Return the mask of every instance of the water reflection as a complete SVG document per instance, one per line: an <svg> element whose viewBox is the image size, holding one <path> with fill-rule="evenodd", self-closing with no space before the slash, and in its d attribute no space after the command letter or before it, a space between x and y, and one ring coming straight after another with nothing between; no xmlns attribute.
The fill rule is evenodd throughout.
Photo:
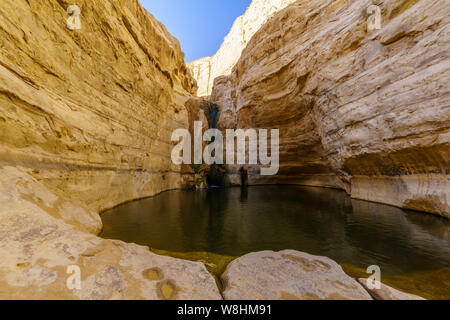
<svg viewBox="0 0 450 320"><path fill-rule="evenodd" d="M262 187L219 189L200 191L176 191L164 193L156 197L126 204L103 214L104 229L102 236L150 246L157 249L178 252L209 252L229 256L239 256L253 251L293 249L330 257L338 262L363 268L375 264L381 267L383 274L397 275L403 273L442 269L450 267L450 222L442 218L415 212L407 212L397 208L353 199L343 192L335 190L294 186L266 186Z"/></svg>

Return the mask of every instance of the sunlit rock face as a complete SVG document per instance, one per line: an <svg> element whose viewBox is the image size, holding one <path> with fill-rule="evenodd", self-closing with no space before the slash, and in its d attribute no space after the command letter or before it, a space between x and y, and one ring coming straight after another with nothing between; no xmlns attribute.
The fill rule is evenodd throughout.
<svg viewBox="0 0 450 320"><path fill-rule="evenodd" d="M371 287L367 284L370 283L370 279L361 278L357 280L370 294L372 296L377 300L426 300L419 296L402 292L386 285L382 283L379 283L379 288L375 287Z"/></svg>
<svg viewBox="0 0 450 320"><path fill-rule="evenodd" d="M209 96L212 90L214 79L223 75L229 75L240 57L242 52L252 37L261 27L266 22L276 13L297 0L253 0L245 14L237 18L217 53L212 57L203 58L189 63L188 66L191 69L198 84L197 96Z"/></svg>
<svg viewBox="0 0 450 320"><path fill-rule="evenodd" d="M216 78L211 98L221 109L219 124L220 128L280 128L280 170L278 175L271 177L260 176L258 168L249 168L249 183L295 183L345 188L353 197L437 214L450 217L449 161L450 157L450 99L448 81L450 77L449 40L450 9L445 0L396 0L378 2L382 15L382 29L368 32L366 10L374 1L297 1L273 17L253 37L243 52L231 75ZM232 166L229 171L236 177L237 168Z"/></svg>
<svg viewBox="0 0 450 320"><path fill-rule="evenodd" d="M199 86L197 93L199 97L207 96L211 91L213 83L213 79L211 79L212 74L211 73L212 66L211 65L212 57L205 57L194 61L187 64Z"/></svg>
<svg viewBox="0 0 450 320"><path fill-rule="evenodd" d="M148 248L116 241L105 240L95 236L102 226L98 212L126 201L151 195L182 186L183 177L180 166L173 166L170 156L172 148L171 135L175 128L189 128L189 120L199 116L188 110L196 85L185 65L178 41L135 0L95 1L88 0L76 1L81 9L81 29L71 31L66 26L68 1L45 1L1 0L0 5L0 255L0 299L222 299L215 282L203 264L159 256L150 252ZM68 287L68 266L80 267L81 286Z"/></svg>
<svg viewBox="0 0 450 320"><path fill-rule="evenodd" d="M153 195L164 190L181 187L180 168L173 166L170 158L172 146L170 139L174 128L188 128L188 111L184 104L197 87L185 65L179 42L166 31L165 27L144 10L136 0L104 1L81 1L81 30L70 31L66 26L68 1L1 1L0 23L2 27L0 31L0 159L3 164L17 166L41 181L56 194L66 197L77 205L85 204L95 212L135 198Z"/></svg>

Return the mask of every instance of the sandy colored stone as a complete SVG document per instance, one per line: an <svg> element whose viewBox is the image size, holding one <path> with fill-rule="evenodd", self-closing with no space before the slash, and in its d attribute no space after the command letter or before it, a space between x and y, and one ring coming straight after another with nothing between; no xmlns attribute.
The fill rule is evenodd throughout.
<svg viewBox="0 0 450 320"><path fill-rule="evenodd" d="M0 173L0 257L0 299L79 299L96 300L121 299L222 299L214 279L202 263L161 256L149 251L148 247L125 243L117 240L104 240L92 234L82 231L63 221L57 214L64 214L64 208L51 201L59 198L29 175L14 167L2 167ZM81 289L70 290L66 284L70 276L67 272L68 266L78 266L81 272ZM43 205L38 205L34 200L38 196L43 204L54 209L54 215L50 215Z"/></svg>
<svg viewBox="0 0 450 320"><path fill-rule="evenodd" d="M165 190L181 187L184 182L182 167L173 165L170 157L173 145L170 139L174 129L191 127L189 122L202 117L201 112L189 110L196 85L186 66L178 41L135 0L98 1L82 0L77 2L81 9L81 30L70 31L66 28L67 8L71 3L64 1L47 1L3 0L0 6L0 202L0 299L222 299L215 282L203 264L156 255L147 248L118 241L105 240L95 236L102 228L99 212L123 202L156 194ZM66 284L68 267L73 265L81 268L81 290L69 290Z"/></svg>
<svg viewBox="0 0 450 320"><path fill-rule="evenodd" d="M0 299L222 299L217 286L203 264L157 255L145 247L96 237L102 226L98 212L126 201L154 195L165 190L177 188L196 178L188 167L173 165L170 157L173 144L170 140L173 129L192 129L192 120L206 121L198 100L191 98L198 90L192 74L186 67L178 41L135 0L96 1L80 0L82 29L70 31L66 27L68 1L1 0L0 8L0 257ZM345 188L355 197L426 211L448 216L449 98L446 82L449 77L448 48L448 8L444 0L388 1L382 4L384 26L382 30L366 34L364 10L370 1L299 1L274 16L288 1L253 1L245 16L239 18L217 56L201 62L211 64L211 73L200 72L200 77L210 82L218 75L232 72L230 76L217 78L212 96L222 107L221 126L248 127L280 126L283 146L281 174L275 179L258 179L258 167L249 168L249 183L297 183ZM359 286L326 258L310 258L287 251L288 256L276 258L274 263L301 274L315 273L298 288L282 267L256 274L253 266L248 267L256 282L244 282L248 291L237 292L229 285L226 297L249 299L263 293L263 297L315 299L366 298ZM66 284L68 265L80 267L82 277L81 290L69 290ZM256 291L269 280L278 285L272 275L277 273L290 285L281 285L274 291ZM233 280L233 270L241 264L232 264L226 275Z"/></svg>
<svg viewBox="0 0 450 320"><path fill-rule="evenodd" d="M178 41L135 0L96 1L80 0L76 3L81 9L81 30L70 31L66 27L67 14L66 10L70 3L66 1L45 1L5 0L0 3L0 105L0 162L21 166L58 196L69 199L77 208L86 205L91 211L98 212L129 200L154 195L163 191L181 187L183 182L180 166L173 165L170 157L173 146L170 140L172 132L179 128L189 128L188 110L185 104L196 90L196 84L186 66Z"/></svg>
<svg viewBox="0 0 450 320"><path fill-rule="evenodd" d="M248 254L233 261L227 268L222 277L224 285L223 295L225 299L230 300L322 300L326 299L331 300L371 300L370 296L357 281L345 274L341 267L330 258L315 256L292 250L285 250L279 252L265 251Z"/></svg>
<svg viewBox="0 0 450 320"><path fill-rule="evenodd" d="M448 82L450 75L450 7L445 0L399 0L375 1L382 9L382 29L368 32L366 10L373 0L355 1L312 0L295 2L275 15L254 34L244 50L231 75L216 78L210 99L220 106L219 128L278 128L280 132L280 170L277 176L260 176L258 166L248 167L250 184L282 183L343 188L354 198L373 201L450 217L450 189L448 171L450 167L450 98ZM232 182L239 182L238 171L240 166L229 166Z"/></svg>
<svg viewBox="0 0 450 320"><path fill-rule="evenodd" d="M214 56L210 57L205 57L189 63L188 66L192 72L198 84L198 89L197 94L199 97L211 95L214 79L223 75L229 75L240 57L242 52L252 37L261 27L265 23L275 14L297 0L253 0L244 14L236 19L230 31L225 38L220 48Z"/></svg>
<svg viewBox="0 0 450 320"><path fill-rule="evenodd" d="M197 93L198 96L201 97L207 96L211 93L214 77L212 73L212 57L206 57L193 61L187 64L188 67L196 81L199 87Z"/></svg>
<svg viewBox="0 0 450 320"><path fill-rule="evenodd" d="M360 278L358 281L371 295L374 299L379 300L426 300L419 296L402 292L398 290L388 286L380 282L381 288L379 289L370 289L367 284L367 279Z"/></svg>

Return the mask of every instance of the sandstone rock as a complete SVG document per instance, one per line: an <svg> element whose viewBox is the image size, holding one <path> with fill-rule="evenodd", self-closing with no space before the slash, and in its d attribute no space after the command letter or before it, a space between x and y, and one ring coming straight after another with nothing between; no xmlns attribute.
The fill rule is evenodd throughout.
<svg viewBox="0 0 450 320"><path fill-rule="evenodd" d="M71 3L64 1L45 1L5 0L0 3L0 217L0 299L222 299L215 282L202 264L156 255L144 247L96 237L102 226L98 212L129 200L154 195L164 190L182 187L183 179L182 167L173 165L170 158L172 149L171 134L175 128L189 128L189 121L202 115L189 109L192 95L196 90L195 82L185 65L178 41L135 0L97 1L82 0L77 2L81 9L81 30L66 29L67 8ZM67 267L73 265L81 269L81 290L71 290L66 286ZM160 271L157 277L150 276L156 270Z"/></svg>
<svg viewBox="0 0 450 320"><path fill-rule="evenodd" d="M196 81L199 86L197 93L198 96L201 97L209 95L211 92L214 79L210 78L215 76L211 74L211 68L212 70L211 63L212 57L205 57L200 59L199 59L189 63L187 65Z"/></svg>
<svg viewBox="0 0 450 320"><path fill-rule="evenodd" d="M92 299L96 300L117 299L221 299L220 293L213 278L202 263L183 260L158 255L150 252L149 248L114 240L105 240L80 230L64 222L61 218L71 206L62 206L57 197L38 181L18 168L4 166L0 171L0 254L0 299ZM69 266L77 266L81 273L81 289L72 289L66 286L70 276L67 272ZM82 218L88 214L80 215L73 218Z"/></svg>
<svg viewBox="0 0 450 320"><path fill-rule="evenodd" d="M243 50L256 31L275 14L297 0L253 0L244 15L237 18L217 53L212 57L207 57L199 59L188 64L188 67L192 70L194 77L197 80L198 86L197 96L209 96L212 90L214 79L223 75L229 75L240 57Z"/></svg>
<svg viewBox="0 0 450 320"><path fill-rule="evenodd" d="M231 75L216 78L211 98L222 109L218 125L222 128L280 128L280 170L277 176L269 177L260 176L258 167L249 167L249 184L279 183L334 187L345 189L353 197L450 217L450 189L448 172L450 155L450 97L448 89L450 74L450 31L450 8L445 0L393 0L376 2L382 10L382 29L368 32L366 8L374 1L328 1L314 0L296 2L275 15L255 33L244 50ZM237 181L238 167L231 166L232 181Z"/></svg>
<svg viewBox="0 0 450 320"><path fill-rule="evenodd" d="M100 211L129 200L150 196L166 190L180 187L195 174L189 168L173 165L170 158L172 148L171 133L178 128L191 129L193 119L207 121L192 96L198 90L192 75L185 65L178 41L134 0L96 1L80 0L82 30L69 30L66 26L68 1L2 0L0 6L0 255L0 299L221 299L213 278L202 264L156 255L144 247L96 237L101 228ZM282 131L282 172L276 179L261 180L256 176L257 167L250 168L250 183L276 182L299 183L346 188L355 197L448 215L449 97L445 82L448 78L448 8L443 1L388 1L383 5L384 29L366 34L364 10L369 1L299 1L272 18L253 36L270 15L292 1L273 1L256 1L238 22L217 55L199 63L211 65L211 73L199 72L196 76L211 82L217 75L229 73L241 54L241 59L230 76L218 78L212 97L222 105L221 125L262 127L279 126ZM248 289L241 296L246 299L255 296L283 298L369 298L359 285L345 275L332 261L287 251L288 256L272 258L281 267L276 270L290 287L277 287L277 292L252 292L269 281L278 286L269 269L253 284L243 279ZM81 290L67 288L68 266L79 266L82 275ZM315 278L304 278L300 288L284 272L291 267L301 274L314 272ZM229 267L225 280L254 267L239 264L245 257ZM229 285L226 297L236 298L240 295Z"/></svg>
<svg viewBox="0 0 450 320"><path fill-rule="evenodd" d="M377 300L426 300L423 298L415 295L402 292L386 285L381 282L381 289L370 289L367 285L367 279L360 278L358 281L371 295L373 297Z"/></svg>
<svg viewBox="0 0 450 320"><path fill-rule="evenodd" d="M229 300L253 299L258 300L309 300L338 299L371 300L370 296L357 281L346 275L338 264L329 258L310 255L306 253L290 250L277 252L267 251L248 254L233 261L228 267L222 277L224 288L223 296Z"/></svg>
<svg viewBox="0 0 450 320"><path fill-rule="evenodd" d="M166 31L165 27L142 8L137 0L99 1L80 1L82 29L71 31L66 28L67 8L71 3L64 1L37 2L5 0L0 5L0 104L0 158L3 163L22 166L58 196L65 197L79 207L85 205L97 212L136 198L151 196L165 190L181 187L182 181L179 166L174 166L170 158L172 146L170 139L174 128L188 128L188 111L185 104L197 87L185 64L179 42Z"/></svg>

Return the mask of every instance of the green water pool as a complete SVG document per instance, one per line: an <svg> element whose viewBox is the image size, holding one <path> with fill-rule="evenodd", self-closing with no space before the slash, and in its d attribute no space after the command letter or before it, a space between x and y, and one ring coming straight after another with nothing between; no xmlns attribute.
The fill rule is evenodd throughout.
<svg viewBox="0 0 450 320"><path fill-rule="evenodd" d="M200 191L186 191L182 190L166 192L155 197L124 204L102 214L104 228L100 236L149 246L156 252L182 258L203 261L217 277L233 258L255 251L293 249L317 255L326 256L338 262L348 274L355 277L368 276L364 271L371 265L381 266L382 281L399 289L420 295L426 298L450 299L450 221L433 215L405 210L385 205L352 199L344 192L330 189L295 186L262 186L260 187L212 189Z"/></svg>

